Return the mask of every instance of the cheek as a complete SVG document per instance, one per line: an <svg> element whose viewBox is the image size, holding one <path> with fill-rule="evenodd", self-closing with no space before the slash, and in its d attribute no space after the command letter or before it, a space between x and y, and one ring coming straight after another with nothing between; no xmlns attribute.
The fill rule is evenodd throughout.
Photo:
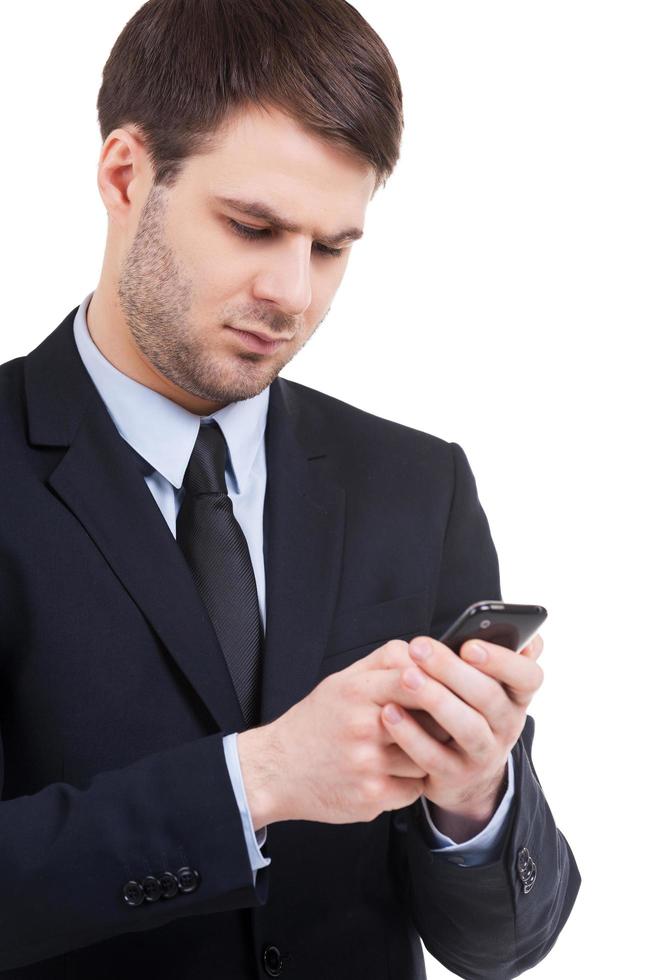
<svg viewBox="0 0 652 980"><path fill-rule="evenodd" d="M330 260L324 259L321 266L314 271L311 280L312 292L311 311L317 311L317 321L323 317L330 306L345 275L347 260L334 260L331 267Z"/></svg>
<svg viewBox="0 0 652 980"><path fill-rule="evenodd" d="M225 251L217 253L214 249L196 249L192 255L189 267L192 280L196 288L196 295L203 297L204 302L213 308L218 303L227 301L232 297L244 295L247 290L247 270L241 262L236 261L232 252Z"/></svg>
<svg viewBox="0 0 652 980"><path fill-rule="evenodd" d="M207 230L200 222L187 221L184 225L175 246L175 256L183 266L187 276L197 287L198 291L208 297L209 303L215 301L215 296L230 296L240 291L246 279L247 271L241 258L225 237L211 224Z"/></svg>

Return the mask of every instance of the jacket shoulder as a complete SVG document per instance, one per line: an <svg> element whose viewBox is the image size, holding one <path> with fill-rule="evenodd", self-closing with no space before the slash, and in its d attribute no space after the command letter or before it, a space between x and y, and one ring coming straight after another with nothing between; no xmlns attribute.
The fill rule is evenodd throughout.
<svg viewBox="0 0 652 980"><path fill-rule="evenodd" d="M10 391L14 391L17 385L22 384L24 367L25 355L17 356L17 357L0 364L0 397L4 397Z"/></svg>
<svg viewBox="0 0 652 980"><path fill-rule="evenodd" d="M7 431L8 426L15 430L18 418L22 418L24 414L24 366L25 356L23 355L0 364L0 431Z"/></svg>
<svg viewBox="0 0 652 980"><path fill-rule="evenodd" d="M393 452L397 450L444 457L450 460L451 446L449 441L430 433L375 414L314 388L284 378L281 379L297 423L300 427L318 433L325 443L335 443L341 449L347 446L362 454L379 450Z"/></svg>

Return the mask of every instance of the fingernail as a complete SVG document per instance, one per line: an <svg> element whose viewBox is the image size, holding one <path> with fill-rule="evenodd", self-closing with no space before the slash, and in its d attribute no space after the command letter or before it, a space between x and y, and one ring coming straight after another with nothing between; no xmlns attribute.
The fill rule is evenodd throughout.
<svg viewBox="0 0 652 980"><path fill-rule="evenodd" d="M390 705L385 708L385 716L390 723L397 723L401 720L403 716L402 711L393 705Z"/></svg>
<svg viewBox="0 0 652 980"><path fill-rule="evenodd" d="M464 647L464 658L474 663L484 663L487 659L487 652L481 644L475 642Z"/></svg>
<svg viewBox="0 0 652 980"><path fill-rule="evenodd" d="M422 640L413 641L410 645L409 649L412 656L419 661L424 661L432 654L432 646L426 639L420 639Z"/></svg>

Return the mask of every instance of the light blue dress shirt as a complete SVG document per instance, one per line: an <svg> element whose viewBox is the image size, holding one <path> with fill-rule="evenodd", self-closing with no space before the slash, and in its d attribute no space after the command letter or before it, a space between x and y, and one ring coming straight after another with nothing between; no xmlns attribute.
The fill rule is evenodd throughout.
<svg viewBox="0 0 652 980"><path fill-rule="evenodd" d="M263 630L266 622L263 546L263 511L266 483L265 431L270 388L251 398L230 404L208 416L198 416L168 398L122 373L101 353L89 333L86 314L93 292L81 304L74 320L74 338L81 358L119 433L154 468L145 480L172 533L176 539L176 519L183 495L183 480L201 423L215 418L223 432L228 450L225 477L235 516L247 540L257 587ZM489 862L499 854L514 787L512 754L508 759L508 786L500 805L489 824L470 840L457 844L437 830L431 818L425 797L421 797L424 813L433 835L433 850L446 851L454 863L469 866ZM230 733L223 740L226 761L240 813L255 885L257 870L272 863L260 852L267 835L266 826L255 832L246 798L237 747L237 733Z"/></svg>

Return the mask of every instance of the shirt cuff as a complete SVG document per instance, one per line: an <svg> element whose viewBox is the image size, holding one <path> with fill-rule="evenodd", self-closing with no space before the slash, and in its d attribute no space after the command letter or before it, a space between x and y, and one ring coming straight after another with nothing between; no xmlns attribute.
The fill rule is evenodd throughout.
<svg viewBox="0 0 652 980"><path fill-rule="evenodd" d="M247 802L237 746L237 732L224 736L223 743L226 762L242 822L243 830L248 853L253 875L253 884L256 884L257 869L268 866L271 862L271 858L265 858L260 849L267 839L267 826L263 827L254 833L252 817Z"/></svg>
<svg viewBox="0 0 652 980"><path fill-rule="evenodd" d="M427 823L432 832L433 851L446 853L447 860L458 865L470 867L488 863L497 858L502 847L502 836L506 828L510 805L514 795L514 770L512 753L508 758L508 785L502 800L489 823L476 835L465 842L457 843L437 829L432 819L426 797L420 797Z"/></svg>

